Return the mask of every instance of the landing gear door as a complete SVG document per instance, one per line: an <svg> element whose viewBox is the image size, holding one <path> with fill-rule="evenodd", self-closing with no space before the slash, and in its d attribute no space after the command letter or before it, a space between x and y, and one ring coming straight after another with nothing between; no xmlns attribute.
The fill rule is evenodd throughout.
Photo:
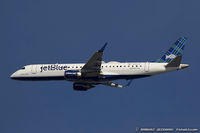
<svg viewBox="0 0 200 133"><path fill-rule="evenodd" d="M37 72L37 65L32 65L31 68L31 72L32 74L36 74Z"/></svg>
<svg viewBox="0 0 200 133"><path fill-rule="evenodd" d="M145 72L148 72L149 70L149 62L146 62L144 68Z"/></svg>

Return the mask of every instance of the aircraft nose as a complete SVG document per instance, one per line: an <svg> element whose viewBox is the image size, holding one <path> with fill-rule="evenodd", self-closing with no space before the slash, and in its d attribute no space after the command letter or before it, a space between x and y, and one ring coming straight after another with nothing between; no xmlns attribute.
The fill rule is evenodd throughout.
<svg viewBox="0 0 200 133"><path fill-rule="evenodd" d="M16 73L17 72L13 73L10 77L12 79L16 79Z"/></svg>

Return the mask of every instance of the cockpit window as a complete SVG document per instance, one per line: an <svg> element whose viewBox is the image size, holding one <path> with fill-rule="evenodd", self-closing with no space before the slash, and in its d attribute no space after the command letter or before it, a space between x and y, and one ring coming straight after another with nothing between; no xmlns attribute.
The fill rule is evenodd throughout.
<svg viewBox="0 0 200 133"><path fill-rule="evenodd" d="M24 67L20 68L24 70L26 68Z"/></svg>

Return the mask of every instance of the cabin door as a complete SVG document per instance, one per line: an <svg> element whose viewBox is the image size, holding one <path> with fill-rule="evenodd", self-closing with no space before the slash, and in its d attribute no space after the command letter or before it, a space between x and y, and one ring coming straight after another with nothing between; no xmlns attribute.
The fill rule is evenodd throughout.
<svg viewBox="0 0 200 133"><path fill-rule="evenodd" d="M32 74L36 74L37 72L37 65L32 65L31 68L31 72Z"/></svg>

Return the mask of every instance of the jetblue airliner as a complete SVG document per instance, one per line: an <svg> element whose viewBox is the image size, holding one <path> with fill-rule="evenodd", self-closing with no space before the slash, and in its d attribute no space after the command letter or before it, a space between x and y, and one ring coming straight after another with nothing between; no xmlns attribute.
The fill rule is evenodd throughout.
<svg viewBox="0 0 200 133"><path fill-rule="evenodd" d="M46 80L65 80L74 82L73 87L74 90L85 91L94 87L100 84L115 87L121 88L129 86L132 80L132 79L141 78L147 77L173 71L183 69L190 66L187 64L181 64L183 50L184 50L186 38L181 36L172 46L161 58L156 60L152 62L119 62L113 61L106 63L102 60L102 55L107 43L90 58L86 63L74 64L45 64L27 65L18 70L10 76L12 80L13 79L20 80L25 80L25 81L29 80L33 81ZM114 80L120 80L123 79L127 80L127 85L122 85L112 82Z"/></svg>

